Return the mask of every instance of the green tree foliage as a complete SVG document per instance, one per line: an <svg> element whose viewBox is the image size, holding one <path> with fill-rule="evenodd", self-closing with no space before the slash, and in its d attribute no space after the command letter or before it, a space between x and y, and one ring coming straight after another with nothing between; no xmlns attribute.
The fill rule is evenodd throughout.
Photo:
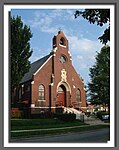
<svg viewBox="0 0 119 150"><path fill-rule="evenodd" d="M95 104L102 104L106 105L107 103L109 106L110 102L110 48L109 46L105 46L101 49L100 53L97 53L95 65L91 68L90 69L90 73L89 75L91 79L91 82L88 83L88 90L90 97L90 101Z"/></svg>
<svg viewBox="0 0 119 150"><path fill-rule="evenodd" d="M30 63L29 59L32 54L32 50L30 50L30 42L29 44L30 39L32 36L32 34L29 27L26 25L24 25L21 19L22 18L18 16L15 18L16 17L11 17L10 23L11 31L10 36L11 41L10 45L11 51L10 50L11 64L11 90L12 90L19 85L20 80L21 80L25 73L29 71L30 67Z"/></svg>
<svg viewBox="0 0 119 150"><path fill-rule="evenodd" d="M84 9L86 10L82 11L77 10L74 15L76 19L78 16L82 16L84 19L89 20L87 21L91 24L92 23L94 24L95 23L100 26L102 26L107 23L110 23L110 13L110 9ZM104 31L103 35L98 38L100 41L101 42L106 45L107 42L110 41L110 24L109 25Z"/></svg>

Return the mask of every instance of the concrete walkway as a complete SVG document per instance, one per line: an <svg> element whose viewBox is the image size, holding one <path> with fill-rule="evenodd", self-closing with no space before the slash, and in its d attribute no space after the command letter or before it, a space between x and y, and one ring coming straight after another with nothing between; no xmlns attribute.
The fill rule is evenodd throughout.
<svg viewBox="0 0 119 150"><path fill-rule="evenodd" d="M81 125L83 126L79 126L65 127L55 128L41 129L36 129L22 130L14 130L10 131L13 133L14 132L28 132L31 131L29 132L36 131L44 131L57 130L66 129L70 129L80 127L84 127L89 126L91 125Z"/></svg>
<svg viewBox="0 0 119 150"><path fill-rule="evenodd" d="M86 123L90 125L97 125L102 124L109 125L109 123L105 123L105 122L100 120L100 119L92 117L87 117L87 119L83 121Z"/></svg>

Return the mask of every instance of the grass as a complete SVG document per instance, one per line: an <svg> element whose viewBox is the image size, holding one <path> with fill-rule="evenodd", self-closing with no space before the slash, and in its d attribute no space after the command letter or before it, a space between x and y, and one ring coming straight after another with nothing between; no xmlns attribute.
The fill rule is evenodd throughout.
<svg viewBox="0 0 119 150"><path fill-rule="evenodd" d="M58 129L45 131L40 130L42 131L35 131L29 132L31 131L25 132L21 132L17 133L15 132L11 133L11 138L20 138L27 137L40 136L51 135L56 134L54 135L68 133L75 132L79 132L92 130L104 128L110 127L107 125L95 125L93 126L89 126L79 127L68 129L70 128L64 129Z"/></svg>
<svg viewBox="0 0 119 150"><path fill-rule="evenodd" d="M61 120L55 119L12 119L11 122L11 130L19 130L34 129L41 129L50 128L65 127L74 126L87 125L87 124L82 122L78 120L76 120L72 122L66 122Z"/></svg>
<svg viewBox="0 0 119 150"><path fill-rule="evenodd" d="M43 130L35 131L19 132L11 132L11 138L20 138L24 137L41 136L48 135L59 134L71 132L78 132L91 130L98 129L102 128L109 127L109 125L101 125L89 126L85 126L88 125L78 120L76 120L72 122L64 122L60 120L54 119L15 119L17 120L13 119L15 120L11 120L11 130L13 131L18 130L22 130L39 129L45 129L58 128L60 129L46 130L48 131ZM75 128L66 128L62 129L62 127L73 127L71 126L75 126Z"/></svg>

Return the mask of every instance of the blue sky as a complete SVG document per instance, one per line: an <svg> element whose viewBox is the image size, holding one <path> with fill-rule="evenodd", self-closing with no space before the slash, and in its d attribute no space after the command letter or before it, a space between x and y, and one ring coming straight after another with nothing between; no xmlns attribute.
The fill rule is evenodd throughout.
<svg viewBox="0 0 119 150"><path fill-rule="evenodd" d="M98 26L95 24L91 24L86 20L79 16L76 20L73 15L76 9L12 9L11 11L11 15L14 16L21 16L22 21L29 26L33 35L30 42L31 44L31 48L33 49L33 53L30 59L31 63L38 59L50 53L52 49L52 39L54 35L57 35L58 30L62 28L62 30L66 36L69 42L69 50L72 56L72 62L77 72L84 80L85 86L90 81L89 74L89 68L93 66L95 61L96 51L100 51L101 47L103 46L98 39L98 37L102 35L104 30L105 29L107 25L106 25L102 27Z"/></svg>

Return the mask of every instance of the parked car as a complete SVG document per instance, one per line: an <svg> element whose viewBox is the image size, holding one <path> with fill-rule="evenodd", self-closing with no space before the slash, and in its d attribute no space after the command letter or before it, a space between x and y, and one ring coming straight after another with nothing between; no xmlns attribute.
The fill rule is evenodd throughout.
<svg viewBox="0 0 119 150"><path fill-rule="evenodd" d="M102 111L98 111L100 112L97 112L97 117L102 120L109 120L110 116L109 117L109 112Z"/></svg>
<svg viewBox="0 0 119 150"><path fill-rule="evenodd" d="M109 114L107 115L102 115L102 120L108 120L109 118Z"/></svg>

